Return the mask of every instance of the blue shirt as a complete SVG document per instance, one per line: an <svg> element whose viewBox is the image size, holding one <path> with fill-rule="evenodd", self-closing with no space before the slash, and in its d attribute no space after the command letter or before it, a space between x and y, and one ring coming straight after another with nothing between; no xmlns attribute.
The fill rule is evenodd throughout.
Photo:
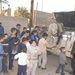
<svg viewBox="0 0 75 75"><path fill-rule="evenodd" d="M1 42L0 45L0 54L4 54L3 46ZM0 56L0 59L3 59L3 56Z"/></svg>
<svg viewBox="0 0 75 75"><path fill-rule="evenodd" d="M31 40L35 40L36 44L38 45L39 38L36 36L32 35L31 38Z"/></svg>
<svg viewBox="0 0 75 75"><path fill-rule="evenodd" d="M0 26L0 35L4 35L4 30L3 26Z"/></svg>

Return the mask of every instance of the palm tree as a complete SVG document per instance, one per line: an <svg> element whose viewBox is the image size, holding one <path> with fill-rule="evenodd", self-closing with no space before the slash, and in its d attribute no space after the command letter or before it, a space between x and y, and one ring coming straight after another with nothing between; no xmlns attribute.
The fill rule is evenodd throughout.
<svg viewBox="0 0 75 75"><path fill-rule="evenodd" d="M8 4L8 0L0 0L0 2L7 4Z"/></svg>
<svg viewBox="0 0 75 75"><path fill-rule="evenodd" d="M17 8L14 13L14 16L19 17L29 18L29 13L26 7L17 7Z"/></svg>
<svg viewBox="0 0 75 75"><path fill-rule="evenodd" d="M2 3L4 3L8 5L8 1L6 0L0 0L0 14L2 14Z"/></svg>

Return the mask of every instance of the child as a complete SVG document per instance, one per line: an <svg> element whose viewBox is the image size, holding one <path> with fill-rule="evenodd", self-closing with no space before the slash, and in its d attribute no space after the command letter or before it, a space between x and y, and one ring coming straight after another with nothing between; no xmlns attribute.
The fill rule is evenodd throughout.
<svg viewBox="0 0 75 75"><path fill-rule="evenodd" d="M34 30L32 35L31 36L31 40L35 40L35 41L38 47L39 38L38 37L38 32L35 30Z"/></svg>
<svg viewBox="0 0 75 75"><path fill-rule="evenodd" d="M66 50L65 47L62 47L60 48L61 52L59 55L59 65L56 71L56 73L59 73L61 69L61 75L65 75L64 71L65 65L67 61L66 60L66 53L65 55Z"/></svg>
<svg viewBox="0 0 75 75"><path fill-rule="evenodd" d="M8 38L8 34L4 34L4 40L2 44L3 46L4 52L8 54L9 50ZM7 68L7 56L5 57L3 57L2 66L2 70L4 73L8 73Z"/></svg>
<svg viewBox="0 0 75 75"><path fill-rule="evenodd" d="M3 45L2 44L3 40L3 36L0 36L0 73L1 75L2 67L2 61L4 54Z"/></svg>
<svg viewBox="0 0 75 75"><path fill-rule="evenodd" d="M14 55L17 53L16 48L17 44L18 46L19 40L16 36L16 32L17 32L16 28L11 28L11 36L8 38L10 38L9 43L9 70L11 70L12 72L13 68L12 70L13 66L13 61Z"/></svg>
<svg viewBox="0 0 75 75"><path fill-rule="evenodd" d="M14 55L16 56L13 58L17 60L18 58L18 70L17 75L22 75L20 74L26 75L27 65L27 60L31 59L29 58L31 57L26 54L27 50L26 46L25 48L23 48L22 52L17 54L18 55Z"/></svg>
<svg viewBox="0 0 75 75"><path fill-rule="evenodd" d="M23 39L22 37L22 41L18 46L18 53L22 52L22 49L27 46L25 45L27 41L28 40L24 37Z"/></svg>
<svg viewBox="0 0 75 75"><path fill-rule="evenodd" d="M38 62L38 57L41 53L41 51L37 45L36 47L36 42L37 41L33 40L29 43L32 44L28 47L27 51L28 55L30 55L31 58L28 65L27 71L27 75L36 75L36 71Z"/></svg>
<svg viewBox="0 0 75 75"><path fill-rule="evenodd" d="M27 38L25 37L30 37L30 31L28 29L25 34L20 38L20 42L22 38L24 37Z"/></svg>
<svg viewBox="0 0 75 75"><path fill-rule="evenodd" d="M22 31L20 38L21 37L26 33L27 29L27 27L24 27L23 29L23 33Z"/></svg>

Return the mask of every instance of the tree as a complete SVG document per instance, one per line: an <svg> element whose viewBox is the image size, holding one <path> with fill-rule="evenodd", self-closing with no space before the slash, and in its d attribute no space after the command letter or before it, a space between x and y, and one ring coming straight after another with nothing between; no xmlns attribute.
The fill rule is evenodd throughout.
<svg viewBox="0 0 75 75"><path fill-rule="evenodd" d="M30 15L26 7L17 7L17 8L14 13L14 16L19 17L29 18L29 14Z"/></svg>

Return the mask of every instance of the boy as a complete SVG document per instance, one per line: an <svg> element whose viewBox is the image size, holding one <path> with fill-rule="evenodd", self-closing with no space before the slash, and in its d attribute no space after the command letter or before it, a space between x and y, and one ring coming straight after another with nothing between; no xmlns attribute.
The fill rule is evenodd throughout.
<svg viewBox="0 0 75 75"><path fill-rule="evenodd" d="M22 38L25 37L30 37L30 31L28 29L25 34L21 37L20 42Z"/></svg>
<svg viewBox="0 0 75 75"><path fill-rule="evenodd" d="M27 30L27 27L24 27L23 29L23 33L22 31L20 38L21 36L22 38L23 34L24 36Z"/></svg>
<svg viewBox="0 0 75 75"><path fill-rule="evenodd" d="M62 47L60 48L61 52L59 55L59 65L56 71L56 73L59 73L61 69L61 75L65 75L64 70L66 62L67 64L66 57L66 53L65 55L66 50L65 47Z"/></svg>
<svg viewBox="0 0 75 75"><path fill-rule="evenodd" d="M14 59L16 59L17 60L18 58L18 70L17 75L22 75L20 74L26 75L27 65L27 60L31 59L29 58L31 57L26 54L27 50L26 46L25 48L23 48L21 53L19 53L16 55L15 55Z"/></svg>
<svg viewBox="0 0 75 75"><path fill-rule="evenodd" d="M47 43L46 39L48 36L48 34L47 33L43 33L42 37L39 41L38 47L39 45L40 48L42 53L41 54L39 57L39 69L41 67L42 70L45 70L46 69L47 57L47 49L45 48L49 47L48 42ZM41 63L41 61L42 61L42 62Z"/></svg>
<svg viewBox="0 0 75 75"><path fill-rule="evenodd" d="M3 45L2 44L3 40L3 36L0 36L0 75L1 75L2 67L2 61L4 54Z"/></svg>
<svg viewBox="0 0 75 75"><path fill-rule="evenodd" d="M27 41L28 40L24 37L23 39L22 37L22 41L18 46L18 53L22 52L22 49L26 47L26 45L25 45Z"/></svg>
<svg viewBox="0 0 75 75"><path fill-rule="evenodd" d="M30 55L31 58L28 65L27 74L30 75L35 75L38 62L38 57L41 53L41 49L40 51L39 47L36 46L36 42L33 40L29 43L32 44L28 47L27 54Z"/></svg>
<svg viewBox="0 0 75 75"><path fill-rule="evenodd" d="M16 28L11 28L11 36L9 38L9 70L14 70L12 69L13 65L13 61L14 55L17 53L16 48L17 44L18 46L19 40L16 36L16 32L17 32Z"/></svg>
<svg viewBox="0 0 75 75"><path fill-rule="evenodd" d="M38 45L39 40L38 36L38 32L35 30L34 30L32 35L31 36L31 40L35 40L36 44Z"/></svg>
<svg viewBox="0 0 75 75"><path fill-rule="evenodd" d="M21 25L19 24L17 24L16 27L17 32L16 33L17 38L20 38L20 31Z"/></svg>
<svg viewBox="0 0 75 75"><path fill-rule="evenodd" d="M8 34L4 34L4 40L2 44L3 46L4 52L8 54L9 50L8 38ZM7 56L5 57L3 57L2 66L2 70L4 73L8 73L7 68Z"/></svg>

